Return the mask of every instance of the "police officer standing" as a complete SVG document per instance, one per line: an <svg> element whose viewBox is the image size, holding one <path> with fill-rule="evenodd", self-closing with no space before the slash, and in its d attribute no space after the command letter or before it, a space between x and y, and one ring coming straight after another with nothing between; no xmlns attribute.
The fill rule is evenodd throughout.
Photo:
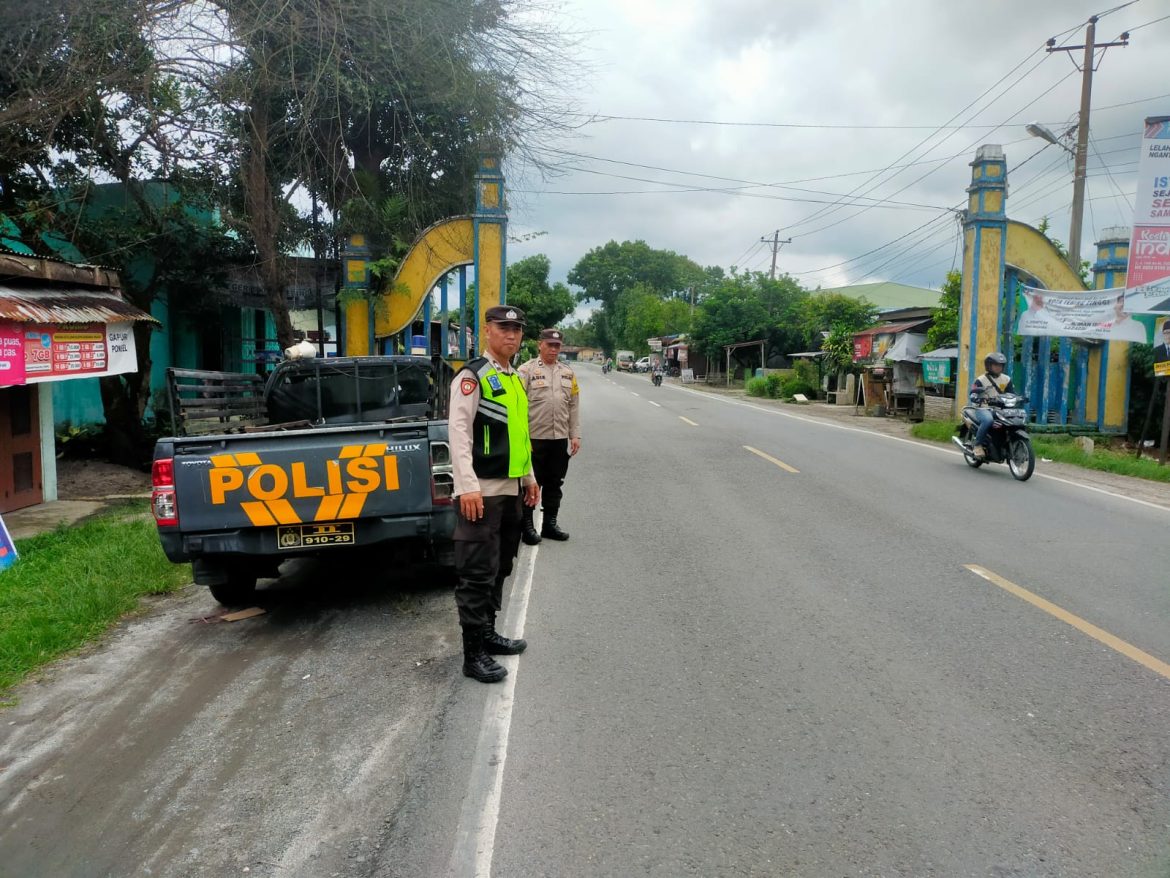
<svg viewBox="0 0 1170 878"><path fill-rule="evenodd" d="M558 359L564 336L558 329L542 329L538 348L539 356L523 364L519 369L528 396L534 472L542 493L544 514L541 533L536 532L533 521L533 508L524 508L523 539L529 545L540 544L542 536L559 541L569 540L569 534L558 527L558 516L562 498L562 486L570 459L580 449L579 402L579 388L572 368Z"/></svg>
<svg viewBox="0 0 1170 878"><path fill-rule="evenodd" d="M491 656L521 654L527 646L526 640L503 637L495 631L496 614L501 610L504 581L511 573L521 536L521 493L526 510L537 505L540 490L533 475L527 400L521 378L509 365L522 340L525 317L520 309L498 305L485 311L485 355L469 361L455 376L450 391L449 424L457 518L454 536L456 570L459 580L454 592L464 644L463 674L483 682L499 682L508 672Z"/></svg>

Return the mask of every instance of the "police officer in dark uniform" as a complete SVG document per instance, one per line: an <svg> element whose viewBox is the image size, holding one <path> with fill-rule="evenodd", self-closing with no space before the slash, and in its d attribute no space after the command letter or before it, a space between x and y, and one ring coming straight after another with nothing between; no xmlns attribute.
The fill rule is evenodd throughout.
<svg viewBox="0 0 1170 878"><path fill-rule="evenodd" d="M521 499L530 508L539 501L539 488L533 475L527 399L521 379L510 364L522 340L525 317L520 309L498 305L485 311L485 355L469 361L455 376L450 392L449 425L457 516L454 538L457 581L455 597L463 634L464 659L463 674L483 682L499 682L508 672L491 656L521 654L527 646L526 640L503 637L495 629L496 614L501 610L504 580L511 574L521 535Z"/></svg>

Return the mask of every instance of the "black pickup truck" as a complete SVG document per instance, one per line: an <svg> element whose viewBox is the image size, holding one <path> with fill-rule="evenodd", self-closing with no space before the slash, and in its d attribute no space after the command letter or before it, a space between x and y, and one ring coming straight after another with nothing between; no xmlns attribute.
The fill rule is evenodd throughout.
<svg viewBox="0 0 1170 878"><path fill-rule="evenodd" d="M220 603L237 606L252 599L258 577L275 576L282 560L309 555L331 556L364 551L453 565L453 482L445 416L450 369L441 360L402 356L289 360L280 364L265 382L257 375L172 369L169 376L170 403L175 436L159 440L154 451L152 508L165 554L173 563L192 562L196 584L207 585Z"/></svg>

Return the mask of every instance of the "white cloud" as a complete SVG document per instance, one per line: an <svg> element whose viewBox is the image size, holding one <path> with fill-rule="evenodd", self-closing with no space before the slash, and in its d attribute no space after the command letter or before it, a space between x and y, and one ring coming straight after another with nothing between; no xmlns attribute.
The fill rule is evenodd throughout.
<svg viewBox="0 0 1170 878"><path fill-rule="evenodd" d="M1059 237L1066 238L1072 174L1055 146L1030 160L1043 143L1026 136L1022 124L1036 119L1060 124L1076 115L1080 79L1066 57L1054 53L998 100L991 100L1041 58L1044 39L1082 22L1100 7L1085 0L1040 0L1027 4L998 0L978 4L844 0L828 3L763 0L653 0L576 0L566 6L585 38L585 59L595 70L578 84L574 97L585 111L620 116L815 124L937 126L956 114L1027 57L1029 62L958 120L977 126L933 135L930 128L864 129L722 126L609 120L588 125L562 148L596 157L759 182L835 177L796 185L835 193L866 192L872 196L945 208L963 201L975 148L984 141L1004 144L1009 159L1010 215L1034 223L1047 214ZM549 193L512 195L513 231L547 230L548 235L510 248L511 259L543 251L552 261L554 278L561 278L586 251L611 239L637 238L687 254L701 263L727 265L748 250L747 267L767 269L771 252L757 240L776 229L794 241L779 254L782 271L812 271L859 256L925 223L937 214L911 209L840 207L781 200L777 197L826 198L776 189L748 189L740 194L678 191L666 181L697 187L729 187L731 183L585 159L574 160L581 169L658 182L642 182L574 171L546 182L513 175L512 186ZM1132 192L1139 121L1146 114L1170 113L1170 99L1110 110L1109 105L1161 94L1164 47L1170 37L1170 21L1134 32L1130 48L1109 50L1094 81L1092 131L1102 157L1090 156L1089 201L1083 238L1088 246L1103 227L1129 223L1127 208L1113 186ZM800 278L825 285L883 278L937 286L954 257L955 224L945 218L877 254ZM1154 5L1138 4L1103 19L1097 30L1101 40L1160 15ZM955 158L878 175L836 175L949 156ZM561 195L552 192L623 192L666 189L661 194ZM1100 170L1102 162L1113 166L1114 182Z"/></svg>

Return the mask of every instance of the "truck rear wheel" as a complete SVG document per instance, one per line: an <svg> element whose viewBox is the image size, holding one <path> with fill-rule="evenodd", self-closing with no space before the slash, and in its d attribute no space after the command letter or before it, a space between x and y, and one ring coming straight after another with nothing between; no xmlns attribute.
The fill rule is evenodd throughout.
<svg viewBox="0 0 1170 878"><path fill-rule="evenodd" d="M253 604L256 592L256 575L233 571L225 583L208 586L212 596L222 605L226 607L235 607Z"/></svg>

